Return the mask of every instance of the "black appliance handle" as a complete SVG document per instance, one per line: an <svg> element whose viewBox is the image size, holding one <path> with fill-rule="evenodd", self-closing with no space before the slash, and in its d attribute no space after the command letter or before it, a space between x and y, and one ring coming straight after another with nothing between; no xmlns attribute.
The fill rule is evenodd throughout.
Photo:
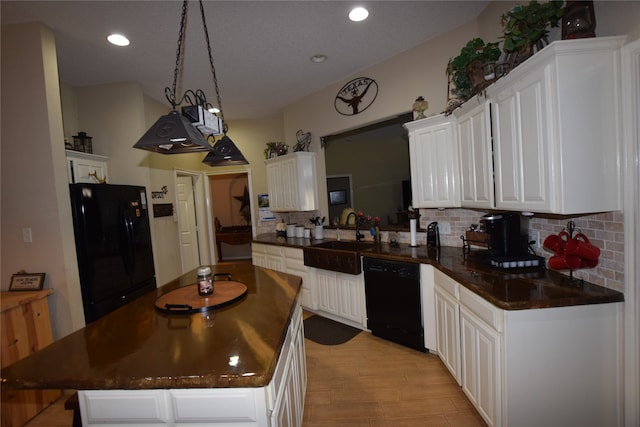
<svg viewBox="0 0 640 427"><path fill-rule="evenodd" d="M125 269L129 274L133 274L135 263L134 235L133 226L133 222L131 217L125 208L122 212L122 218L121 216L122 223L125 239L126 246L123 251L123 257Z"/></svg>

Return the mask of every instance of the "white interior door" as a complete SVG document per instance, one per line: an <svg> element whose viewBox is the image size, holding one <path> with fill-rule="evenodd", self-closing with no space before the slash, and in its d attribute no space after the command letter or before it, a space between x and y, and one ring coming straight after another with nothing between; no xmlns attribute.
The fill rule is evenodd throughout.
<svg viewBox="0 0 640 427"><path fill-rule="evenodd" d="M178 208L179 220L179 227L181 251L182 271L184 273L193 269L200 265L200 255L199 251L195 201L193 187L192 177L188 176L177 176L177 183Z"/></svg>

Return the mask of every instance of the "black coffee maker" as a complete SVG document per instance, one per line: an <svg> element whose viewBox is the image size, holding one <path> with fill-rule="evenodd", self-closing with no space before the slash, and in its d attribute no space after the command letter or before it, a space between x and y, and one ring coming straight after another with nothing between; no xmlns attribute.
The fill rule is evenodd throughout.
<svg viewBox="0 0 640 427"><path fill-rule="evenodd" d="M486 232L489 238L488 245L490 257L504 258L507 257L516 257L528 254L528 235L521 232L520 217L519 213L509 212L497 212L484 215L480 222L484 223Z"/></svg>

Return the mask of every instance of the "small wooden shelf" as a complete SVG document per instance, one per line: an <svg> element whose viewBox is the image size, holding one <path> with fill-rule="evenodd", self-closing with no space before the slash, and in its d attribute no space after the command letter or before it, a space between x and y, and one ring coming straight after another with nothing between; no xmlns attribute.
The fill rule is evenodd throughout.
<svg viewBox="0 0 640 427"><path fill-rule="evenodd" d="M3 368L49 345L53 340L47 297L53 293L53 289L44 289L38 291L2 292L0 313L1 325L0 339L1 343L1 367ZM61 390L2 390L2 401L1 405L2 419L2 427L13 427L23 426L26 422L59 398L62 394Z"/></svg>

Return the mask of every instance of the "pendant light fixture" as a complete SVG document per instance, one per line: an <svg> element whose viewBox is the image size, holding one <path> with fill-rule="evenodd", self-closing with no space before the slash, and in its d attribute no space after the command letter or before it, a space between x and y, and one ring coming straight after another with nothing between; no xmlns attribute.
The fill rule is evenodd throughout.
<svg viewBox="0 0 640 427"><path fill-rule="evenodd" d="M211 153L203 161L212 166L232 164L248 164L248 162L227 135L228 127L225 123L220 94L212 55L211 48L202 0L199 0L199 4L208 53L209 61L218 104L217 115L213 114L214 108L206 99L204 92L199 89L195 91L187 90L179 100L176 95L176 89L178 80L184 60L184 45L188 5L188 0L184 0L183 4L173 82L172 87L165 87L165 96L173 108L168 114L161 117L155 123L133 147L164 154L174 154L207 151ZM206 160L211 156L220 157L222 161L217 160L209 162ZM223 138L216 142L214 136L224 134ZM184 103L189 104L178 111L176 107ZM213 147L208 141L214 141Z"/></svg>

